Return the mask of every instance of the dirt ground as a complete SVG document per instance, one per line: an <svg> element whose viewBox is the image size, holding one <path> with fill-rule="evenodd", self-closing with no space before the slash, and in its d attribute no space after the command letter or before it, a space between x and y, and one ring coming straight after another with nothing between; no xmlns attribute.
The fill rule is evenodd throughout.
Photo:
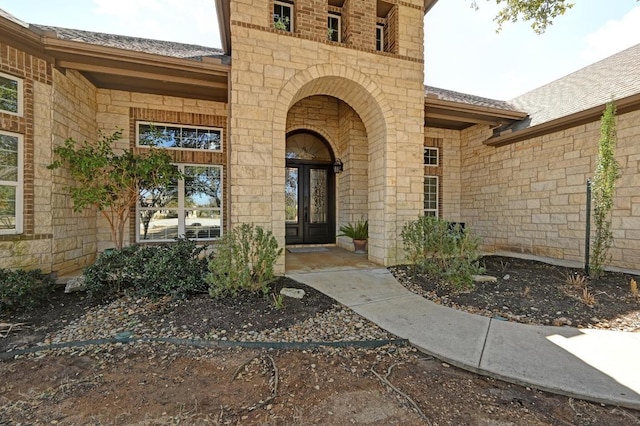
<svg viewBox="0 0 640 426"><path fill-rule="evenodd" d="M306 350L226 349L203 349L159 343L121 343L109 345L88 346L21 356L0 362L0 425L34 425L38 424L91 425L131 424L146 425L188 424L337 425L640 425L640 413L632 410L590 403L522 387L463 371L407 347L390 345L375 349L329 348ZM164 320L203 338L211 327L228 330L251 327L257 332L275 327L286 328L330 308L335 302L302 284L283 279L274 284L274 292L283 286L304 288L308 295L301 301L288 301L284 309L276 309L270 299L260 295L215 301L201 294L179 302L163 302L159 308L140 317L148 327ZM60 292L53 297L48 306L33 312L0 316L0 323L29 323L26 327L0 338L0 352L35 346L49 333L67 326L97 303L78 293L67 295ZM524 287L532 287L525 297L509 296L508 310L503 309L504 300L497 297L463 296L484 301L483 310L519 315L514 300L524 299L531 306L542 309L550 297L556 299L563 277L557 271L533 262L514 262L495 272L503 282L493 294L522 293ZM538 299L532 288L553 279L555 292ZM606 321L616 321L612 308L604 313L596 313ZM632 304L622 307L620 315L627 316L635 312ZM624 277L615 278L626 294L618 300L629 301L623 283ZM554 320L540 314L527 322ZM459 309L473 309L461 302L451 302ZM578 311L563 308L577 321ZM518 288L507 289L506 283L518 283ZM505 261L495 259L495 266L502 268ZM610 298L598 294L597 304ZM610 289L596 290L612 294ZM508 273L513 279L503 280ZM538 281L525 281L527 276Z"/></svg>
<svg viewBox="0 0 640 426"><path fill-rule="evenodd" d="M468 373L403 348L388 347L375 350L350 349L301 351L223 350L191 350L170 345L136 345L78 350L74 353L0 363L0 425L22 424L97 425L127 424L154 425L178 424L345 425L358 424L377 425L636 425L640 423L639 413L628 410L598 405L556 396ZM384 379L391 368L386 385L374 372Z"/></svg>

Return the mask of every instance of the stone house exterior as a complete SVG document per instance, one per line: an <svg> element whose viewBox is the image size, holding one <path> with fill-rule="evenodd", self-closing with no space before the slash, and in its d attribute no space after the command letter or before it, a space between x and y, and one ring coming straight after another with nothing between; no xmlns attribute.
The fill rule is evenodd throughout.
<svg viewBox="0 0 640 426"><path fill-rule="evenodd" d="M123 129L118 148L145 151L150 140L165 146L188 177L158 199L147 193L129 219L128 244L170 241L179 234L210 244L235 224L251 222L272 230L280 245L335 244L350 249L350 240L336 237L338 226L366 217L369 221L369 259L385 266L402 262L401 226L424 213L466 224L482 238L484 250L579 264L584 256L585 181L593 174L601 114L608 99L618 103L618 157L623 169L613 214L614 245L611 266L637 270L640 257L640 45L506 103L424 85L423 18L436 0L220 0L216 2L223 45L220 49L27 24L0 11L0 248L0 267L38 269L64 275L91 263L110 242L109 227L96 211L74 213L66 189L73 184L66 170L49 170L54 148L68 139L95 141L99 130L108 134ZM279 260L278 271L284 273L284 257Z"/></svg>

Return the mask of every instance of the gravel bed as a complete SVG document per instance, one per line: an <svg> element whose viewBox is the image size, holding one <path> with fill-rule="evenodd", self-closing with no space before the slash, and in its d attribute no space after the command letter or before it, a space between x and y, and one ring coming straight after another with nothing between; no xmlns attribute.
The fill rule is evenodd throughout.
<svg viewBox="0 0 640 426"><path fill-rule="evenodd" d="M259 331L251 330L251 318L238 330L228 330L211 327L206 334L193 333L187 325L177 326L174 321L162 319L156 321L145 318L159 309L170 309L178 304L167 299L156 301L145 299L134 300L128 297L123 297L105 305L95 307L79 318L70 322L67 326L46 336L41 345L106 338L113 338L120 333L130 332L132 338L170 338L204 340L267 342L351 341L364 340L379 340L392 339L396 337L341 305L335 305L331 308L286 328L277 327Z"/></svg>

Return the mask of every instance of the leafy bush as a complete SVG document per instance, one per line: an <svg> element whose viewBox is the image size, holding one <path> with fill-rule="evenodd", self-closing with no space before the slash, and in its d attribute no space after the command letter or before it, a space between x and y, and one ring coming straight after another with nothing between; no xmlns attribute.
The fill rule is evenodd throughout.
<svg viewBox="0 0 640 426"><path fill-rule="evenodd" d="M401 233L408 260L421 272L443 279L456 290L461 290L473 288L472 275L484 272L477 261L480 256L479 249L479 239L458 224L454 225L444 220L429 216L422 216L416 220L405 224Z"/></svg>
<svg viewBox="0 0 640 426"><path fill-rule="evenodd" d="M28 310L41 306L49 297L55 289L55 285L54 281L51 277L42 274L40 270L9 270L0 268L0 312L7 311Z"/></svg>
<svg viewBox="0 0 640 426"><path fill-rule="evenodd" d="M185 239L179 239L175 242L161 244L157 246L130 246L115 250L111 253L100 256L95 263L85 269L85 283L87 290L91 296L100 299L116 295L127 290L138 296L160 297L166 295L179 297L198 292L206 292L207 285L204 279L207 269L208 258L203 255L204 247L198 247L195 242Z"/></svg>
<svg viewBox="0 0 640 426"><path fill-rule="evenodd" d="M276 261L282 252L271 232L249 224L243 224L224 235L216 248L216 252L209 264L209 273L206 280L210 283L209 292L212 297L219 297L227 295L236 296L241 291L255 292L259 291L268 292L268 284L275 278L273 270Z"/></svg>

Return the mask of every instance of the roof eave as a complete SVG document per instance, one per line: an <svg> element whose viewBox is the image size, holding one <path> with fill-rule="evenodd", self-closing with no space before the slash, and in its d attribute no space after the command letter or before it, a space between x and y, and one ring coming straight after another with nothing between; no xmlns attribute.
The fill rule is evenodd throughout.
<svg viewBox="0 0 640 426"><path fill-rule="evenodd" d="M434 123L439 122L441 127L460 130L478 124L493 127L497 127L525 119L527 114L522 112L480 105L475 105L456 101L444 100L431 96L425 96L425 125L430 126Z"/></svg>
<svg viewBox="0 0 640 426"><path fill-rule="evenodd" d="M12 46L38 57L46 59L46 55L41 43L41 36L39 32L35 31L31 28L23 26L9 19L3 18L0 21L0 38L4 42Z"/></svg>
<svg viewBox="0 0 640 426"><path fill-rule="evenodd" d="M438 0L424 0L424 14L426 15L432 7L436 4Z"/></svg>
<svg viewBox="0 0 640 426"><path fill-rule="evenodd" d="M563 130L580 125L585 124L599 120L603 113L606 104L599 105L567 116L562 117L515 132L510 131L504 132L496 136L490 138L483 142L486 146L499 147ZM623 114L640 109L640 94L636 94L615 101L616 109L618 114Z"/></svg>
<svg viewBox="0 0 640 426"><path fill-rule="evenodd" d="M44 36L42 40L46 53L52 57L57 68L75 70L81 73L97 87L109 89L150 93L172 96L184 96L199 99L226 102L228 98L228 78L230 71L230 65L222 63L220 58L205 58L201 61L159 55L60 39L53 37Z"/></svg>
<svg viewBox="0 0 640 426"><path fill-rule="evenodd" d="M219 28L220 37L223 50L226 56L231 54L230 18L230 0L215 0L216 9Z"/></svg>

